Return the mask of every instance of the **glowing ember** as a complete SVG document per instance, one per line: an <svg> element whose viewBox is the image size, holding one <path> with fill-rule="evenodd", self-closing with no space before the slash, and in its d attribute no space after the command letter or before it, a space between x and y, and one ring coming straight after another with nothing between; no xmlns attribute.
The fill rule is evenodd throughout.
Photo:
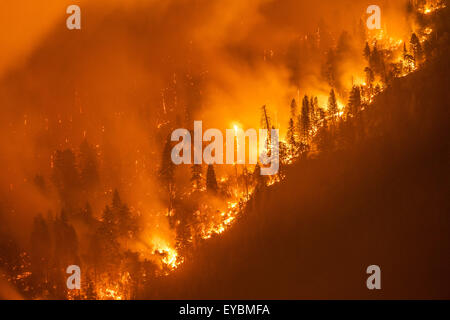
<svg viewBox="0 0 450 320"><path fill-rule="evenodd" d="M172 269L176 269L182 262L183 261L179 261L177 250L167 247L164 248L160 248L155 250L157 253L163 256L162 261L165 264Z"/></svg>

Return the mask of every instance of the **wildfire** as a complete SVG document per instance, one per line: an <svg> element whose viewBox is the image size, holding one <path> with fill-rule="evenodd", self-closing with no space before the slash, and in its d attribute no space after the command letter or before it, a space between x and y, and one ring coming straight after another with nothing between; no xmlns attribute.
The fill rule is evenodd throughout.
<svg viewBox="0 0 450 320"><path fill-rule="evenodd" d="M428 15L433 13L438 10L446 7L445 1L434 1L434 3L428 3L424 6L418 9L419 12L425 15Z"/></svg>
<svg viewBox="0 0 450 320"><path fill-rule="evenodd" d="M208 204L203 204L195 214L199 220L201 225L199 235L201 239L206 240L211 238L215 235L223 234L227 230L235 223L254 191L255 186L248 186L244 193L241 185L231 177L222 177L217 180L221 184L230 187L229 193L231 197L225 203L225 208L219 209L213 208ZM165 268L165 275L178 268L184 261L184 257L180 255L175 246L160 238L154 238L150 241L153 245L153 253ZM125 290L126 278L122 278L118 283L106 283L97 290L98 299L115 300L120 300L127 299L127 295ZM376 81L369 84L362 79L356 78L353 83L361 88L361 92L366 95L366 101L370 104L378 93L383 91L385 88L382 82ZM383 30L375 37L380 46L392 51L396 51L403 45L403 41L394 39L386 36ZM344 116L345 104L337 99L338 111L335 115L328 115L327 118L340 118ZM284 176L278 175L268 177L264 184L269 187L282 181ZM237 122L233 122L232 127L236 136L241 129L241 125ZM401 76L411 73L417 69L416 64L407 70L403 72ZM295 161L295 156L289 154L285 163L290 164ZM175 215L174 209L161 214L171 217ZM432 28L426 28L423 33L429 36L432 32ZM312 128L312 134L316 134L319 128ZM190 196L194 191L188 191L185 195ZM262 152L272 147L268 144ZM423 12L431 12L429 8ZM199 191L206 191L204 187ZM202 221L201 217L208 217ZM237 178L237 168L236 170L236 180ZM401 57L398 61L402 62ZM179 220L175 222L179 224Z"/></svg>
<svg viewBox="0 0 450 320"><path fill-rule="evenodd" d="M205 194L204 203L200 201L199 208L195 207L193 217L189 216L189 220L186 224L188 246L198 240L205 240L221 234L230 229L239 219L252 196L257 188L255 182L247 184L248 172L248 166L241 166L235 163L233 167L233 172L230 176L218 177L217 181L220 197L206 193L207 189L204 183L199 183L193 188L186 187L180 191L182 197L177 194L181 200L189 199L191 195ZM150 274L160 276L164 276L175 270L185 262L184 252L178 238L185 235L176 233L177 237L155 236L144 236L141 242L145 244L145 249L139 253L150 258L161 269ZM395 66L395 77L403 77L417 70L421 64L420 60L416 61L407 49L409 45L402 40L395 39L388 36L385 30L380 30L368 38L368 42L372 42L378 49L382 49L389 62ZM94 276L92 291L96 299L107 300L125 300L133 297L131 290L133 284L129 272L118 273L118 268L114 273ZM371 105L375 97L386 88L386 81L382 80L379 75L364 77L360 75L352 79L352 87L357 86L361 93L362 110ZM309 144L309 138L320 132L321 127L328 119L334 121L338 118L345 118L346 110L345 104L336 99L338 109L334 115L329 111L323 113L324 117L312 124L306 139ZM162 216L174 224L170 226L183 227L183 219L177 216L178 207L171 204L170 209L158 212L158 216ZM297 135L293 143L287 139L280 139L287 148L288 154L284 160L283 164L292 164L300 157L298 152L292 151L296 141ZM269 188L285 179L281 173L271 176L265 177L262 183ZM419 12L427 15L446 6L443 4L427 5L422 8L418 8ZM68 292L68 299L84 299L91 295L86 293L83 288L81 291L74 291ZM434 30L430 27L425 27L417 33L421 38L421 42L427 40ZM25 271L11 278L13 282L25 281L33 275L29 271ZM235 120L231 125L236 137L244 126ZM170 125L170 120L161 120L157 125L158 129ZM268 141L260 152L268 153L272 147ZM134 161L136 174L143 161L140 158ZM53 170L56 164L53 154L50 158L50 166ZM33 124L25 114L24 119L24 125L29 126ZM323 110L327 109L327 103L318 103ZM236 138L236 150L242 141ZM104 195L112 194L113 190L107 190ZM10 183L10 190L17 186ZM164 113L166 113L166 108L163 100ZM173 228L174 235L178 230ZM243 168L242 174L237 173ZM207 180L202 176L201 181ZM98 144L95 149L100 149ZM85 130L82 136L86 136ZM324 100L329 97L325 95ZM191 211L186 210L190 215Z"/></svg>
<svg viewBox="0 0 450 320"><path fill-rule="evenodd" d="M155 249L154 248L153 254L158 257L163 264L171 270L175 270L180 264L184 262L183 258L179 256L178 251L165 240L161 238L157 237L151 240Z"/></svg>
<svg viewBox="0 0 450 320"><path fill-rule="evenodd" d="M432 28L428 27L426 28L425 28L424 32L426 35L430 35L433 31Z"/></svg>
<svg viewBox="0 0 450 320"><path fill-rule="evenodd" d="M105 288L99 290L99 298L102 300L123 300L124 298L122 294L120 294L119 290L111 288Z"/></svg>
<svg viewBox="0 0 450 320"><path fill-rule="evenodd" d="M227 211L222 211L218 217L218 221L208 226L202 233L202 238L207 239L211 238L215 234L220 234L224 232L227 228L231 226L234 221L235 221L240 210L239 206L239 202L233 201L229 201L227 204Z"/></svg>
<svg viewBox="0 0 450 320"><path fill-rule="evenodd" d="M164 257L160 260L171 269L175 269L184 261L180 261L176 250L167 246L168 247L160 248L156 249L155 252L163 256Z"/></svg>

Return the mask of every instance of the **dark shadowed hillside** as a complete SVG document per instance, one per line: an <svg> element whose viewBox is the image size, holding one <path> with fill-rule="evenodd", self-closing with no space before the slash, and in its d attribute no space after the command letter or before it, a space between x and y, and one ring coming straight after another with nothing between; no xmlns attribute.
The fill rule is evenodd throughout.
<svg viewBox="0 0 450 320"><path fill-rule="evenodd" d="M301 160L288 170L286 180L280 184L261 191L251 203L239 222L227 233L206 243L198 249L182 268L151 289L153 298L295 299L306 298L361 298L366 299L407 298L450 298L450 252L449 87L449 74L448 47L443 40L443 53L422 70L407 77L395 80L391 87L377 97L376 102L361 114L362 121L353 128L356 138L344 137L338 140L342 147L336 151L321 154L314 159ZM369 291L366 287L366 268L373 264L381 266L381 291Z"/></svg>

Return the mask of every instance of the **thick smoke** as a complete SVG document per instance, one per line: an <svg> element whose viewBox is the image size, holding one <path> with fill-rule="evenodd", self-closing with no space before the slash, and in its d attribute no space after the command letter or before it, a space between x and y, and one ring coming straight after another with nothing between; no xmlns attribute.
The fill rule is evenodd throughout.
<svg viewBox="0 0 450 320"><path fill-rule="evenodd" d="M2 150L0 160L3 172L0 178L0 209L14 227L21 241L28 241L30 221L39 212L59 212L61 204L54 190L44 194L35 186L35 175L42 175L50 186L52 158L56 149L77 149L85 138L95 147L100 161L103 195L94 199L93 207L97 215L110 199L112 190L117 187L130 207L148 218L148 223L161 228L161 233L167 233L168 226L153 213L166 209L158 194L159 187L156 176L165 140L172 127L189 127L194 120L204 120L204 127L229 128L233 122L238 122L245 128L259 128L260 106L267 105L275 124L285 131L290 101L305 94L318 96L321 103L325 103L330 87L320 73L327 49L337 46L341 33L346 30L350 36L350 51L360 52L363 44L357 38L360 19L365 24L367 1L297 1L241 0L121 1L60 1L42 4L36 1L8 2L8 10L0 10L0 40L5 44L0 55L0 73L2 80L0 87L0 142ZM380 1L384 27L392 34L402 38L406 22L395 17L403 15L404 1ZM80 4L82 11L82 31L70 31L65 28L65 8L70 4ZM347 84L353 76L362 76L361 62L348 59L340 67ZM308 50L311 38L322 36L322 55L312 56Z"/></svg>

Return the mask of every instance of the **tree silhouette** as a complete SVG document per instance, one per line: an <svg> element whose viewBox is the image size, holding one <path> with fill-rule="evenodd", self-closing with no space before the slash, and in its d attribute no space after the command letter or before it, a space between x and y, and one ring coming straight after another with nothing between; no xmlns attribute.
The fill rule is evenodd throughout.
<svg viewBox="0 0 450 320"><path fill-rule="evenodd" d="M318 116L317 111L319 107L318 102L318 98L316 97L311 97L310 102L309 112L310 114L310 128L314 128L317 127L318 120Z"/></svg>
<svg viewBox="0 0 450 320"><path fill-rule="evenodd" d="M359 110L361 106L361 95L360 90L358 86L354 86L350 94L349 101L347 107L347 113L353 116L355 116Z"/></svg>
<svg viewBox="0 0 450 320"><path fill-rule="evenodd" d="M296 131L293 118L290 118L289 123L288 129L286 137L290 152L293 157L296 157L298 152L298 147L296 137Z"/></svg>
<svg viewBox="0 0 450 320"><path fill-rule="evenodd" d="M212 164L209 164L207 170L206 187L208 192L215 194L218 192L218 186L217 182L214 168Z"/></svg>
<svg viewBox="0 0 450 320"><path fill-rule="evenodd" d="M330 94L328 100L328 107L327 105L328 112L330 115L334 123L336 120L337 115L339 111L339 110L335 94L334 89L331 89Z"/></svg>
<svg viewBox="0 0 450 320"><path fill-rule="evenodd" d="M302 138L302 142L306 144L308 143L309 135L309 130L311 129L310 112L309 98L305 95L302 102L302 107L300 116L299 121L300 125L299 132L300 130L300 135Z"/></svg>
<svg viewBox="0 0 450 320"><path fill-rule="evenodd" d="M332 49L331 49L327 51L324 65L322 67L322 73L328 84L332 87L336 87L336 77L337 79L336 70L336 62L337 58L334 50Z"/></svg>
<svg viewBox="0 0 450 320"><path fill-rule="evenodd" d="M410 41L410 48L412 52L414 58L417 65L419 65L422 63L423 57L423 52L422 47L420 43L420 41L415 33L412 33Z"/></svg>
<svg viewBox="0 0 450 320"><path fill-rule="evenodd" d="M292 99L290 106L290 116L292 119L296 119L297 115L297 104L295 99Z"/></svg>

